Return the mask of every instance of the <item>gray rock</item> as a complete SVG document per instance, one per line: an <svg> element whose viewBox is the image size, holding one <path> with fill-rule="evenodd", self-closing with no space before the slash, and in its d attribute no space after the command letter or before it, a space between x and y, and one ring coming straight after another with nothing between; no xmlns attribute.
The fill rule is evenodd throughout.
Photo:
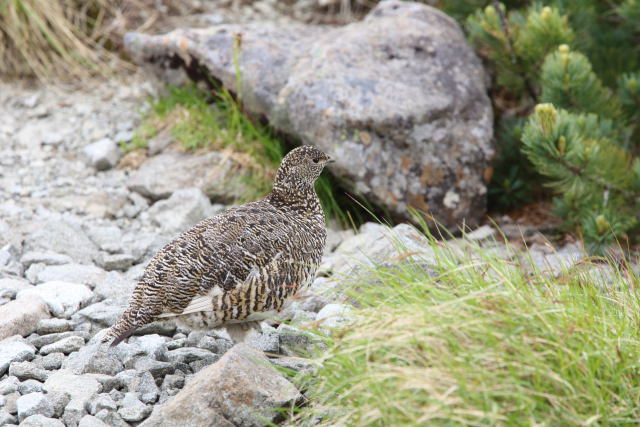
<svg viewBox="0 0 640 427"><path fill-rule="evenodd" d="M154 156L165 150L168 147L175 141L175 139L172 133L169 129L167 129L160 132L155 136L148 141L147 150L150 156Z"/></svg>
<svg viewBox="0 0 640 427"><path fill-rule="evenodd" d="M87 159L89 165L96 168L98 170L105 170L113 168L118 162L121 155L121 151L116 142L108 138L105 138L88 145L84 148L83 152Z"/></svg>
<svg viewBox="0 0 640 427"><path fill-rule="evenodd" d="M43 392L43 384L35 379L30 379L23 382L21 382L18 388L19 393L23 395L31 393L39 392Z"/></svg>
<svg viewBox="0 0 640 427"><path fill-rule="evenodd" d="M225 353L233 344L228 340L212 337L206 335L202 337L197 346L204 349L216 354L221 355Z"/></svg>
<svg viewBox="0 0 640 427"><path fill-rule="evenodd" d="M184 188L195 187L199 188L212 200L222 203L229 203L246 193L245 173L239 172L240 167L238 163L229 156L216 152L212 152L201 155L196 155L174 152L166 152L148 159L136 170L131 173L128 185L129 189L153 200L157 200L167 198L177 190Z"/></svg>
<svg viewBox="0 0 640 427"><path fill-rule="evenodd" d="M35 348L23 339L18 337L11 337L0 341L0 378L13 362L19 362L33 359L35 354Z"/></svg>
<svg viewBox="0 0 640 427"><path fill-rule="evenodd" d="M65 319L51 318L46 318L48 319L43 319L38 322L36 330L37 334L44 335L54 333L66 332L73 329L73 325L70 321Z"/></svg>
<svg viewBox="0 0 640 427"><path fill-rule="evenodd" d="M142 336L146 335L155 334L166 336L173 336L176 330L175 322L171 321L157 321L146 325L138 329L133 334L137 336Z"/></svg>
<svg viewBox="0 0 640 427"><path fill-rule="evenodd" d="M16 424L18 423L17 417L14 416L7 411L3 409L0 409L0 425L5 426L5 425Z"/></svg>
<svg viewBox="0 0 640 427"><path fill-rule="evenodd" d="M161 387L162 390L173 389L181 389L185 384L185 380L183 375L177 374L169 374L164 377Z"/></svg>
<svg viewBox="0 0 640 427"><path fill-rule="evenodd" d="M21 396L17 401L18 418L21 422L26 418L32 415L39 414L48 417L52 417L54 413L53 408L43 393L32 393Z"/></svg>
<svg viewBox="0 0 640 427"><path fill-rule="evenodd" d="M78 424L78 427L108 427L108 424L96 417L89 415L85 415L80 421Z"/></svg>
<svg viewBox="0 0 640 427"><path fill-rule="evenodd" d="M95 415L104 409L115 411L117 410L117 404L109 394L105 393L101 393L96 396L90 401L88 405L88 409L90 414Z"/></svg>
<svg viewBox="0 0 640 427"><path fill-rule="evenodd" d="M172 363L155 360L149 357L141 357L136 360L134 364L134 368L138 371L146 371L150 372L153 377L158 379L163 377L167 375L167 374L171 374L175 371L175 367Z"/></svg>
<svg viewBox="0 0 640 427"><path fill-rule="evenodd" d="M122 419L122 418L118 413L114 411L110 411L106 409L100 411L94 416L104 422L108 425L112 427L129 427L130 425Z"/></svg>
<svg viewBox="0 0 640 427"><path fill-rule="evenodd" d="M76 374L95 373L110 375L115 375L124 369L124 366L113 352L109 352L106 347L97 343L87 345L81 348L76 352L70 354L63 364L63 368L71 371Z"/></svg>
<svg viewBox="0 0 640 427"><path fill-rule="evenodd" d="M17 391L19 385L19 381L16 377L12 376L8 376L0 382L0 395L5 395L13 393Z"/></svg>
<svg viewBox="0 0 640 427"><path fill-rule="evenodd" d="M82 418L87 414L86 408L85 407L89 398L72 398L68 403L65 408L64 412L61 418L66 426L77 426Z"/></svg>
<svg viewBox="0 0 640 427"><path fill-rule="evenodd" d="M290 355L304 354L309 352L312 348L313 342L312 335L309 333L285 324L281 324L277 329L280 342L280 348L283 353Z"/></svg>
<svg viewBox="0 0 640 427"><path fill-rule="evenodd" d="M208 351L200 348L192 347L185 347L172 350L167 352L167 357L170 362L175 363L184 363L188 364L195 361L200 360L206 360L210 362L208 363L213 363L219 359L219 356Z"/></svg>
<svg viewBox="0 0 640 427"><path fill-rule="evenodd" d="M47 265L58 265L65 264L73 262L72 258L68 255L51 252L30 251L25 253L24 253L20 259L20 262L27 268L31 266L32 264L39 263Z"/></svg>
<svg viewBox="0 0 640 427"><path fill-rule="evenodd" d="M74 313L84 306L93 298L93 294L87 286L75 283L60 281L50 281L37 286L32 289L20 291L17 296L17 300L34 296L39 296L44 300L52 314L57 317L69 317Z"/></svg>
<svg viewBox="0 0 640 427"><path fill-rule="evenodd" d="M39 357L34 359L33 363L37 366L43 369L50 370L56 370L60 369L65 358L65 354L57 352L59 353L51 353L43 357Z"/></svg>
<svg viewBox="0 0 640 427"><path fill-rule="evenodd" d="M159 360L166 360L166 354L167 348L166 344L169 340L166 336L162 336L157 334L148 334L150 335L134 336L129 339L129 343L139 346L146 355Z"/></svg>
<svg viewBox="0 0 640 427"><path fill-rule="evenodd" d="M93 265L87 265L70 263L61 265L47 266L37 274L37 282L61 281L86 285L92 288L105 279L106 272L102 269Z"/></svg>
<svg viewBox="0 0 640 427"><path fill-rule="evenodd" d="M65 427L63 423L57 419L46 417L40 414L36 414L26 418L20 424L21 427Z"/></svg>
<svg viewBox="0 0 640 427"><path fill-rule="evenodd" d="M272 24L228 25L190 30L181 29L162 36L130 34L125 38L125 46L139 62L147 61L162 66L162 57L180 58L186 64L199 63L231 90L236 92L236 72L232 55L235 34L242 33L241 63L244 106L255 113L264 114L276 128L327 151L337 162L331 169L371 202L387 206L394 215L408 219L408 206L430 212L445 226L454 227L463 222L474 225L482 218L486 207L486 187L484 176L494 154L492 138L492 109L485 84L486 78L482 66L456 22L435 8L414 2L386 1L378 4L364 20L335 28L295 25L287 27Z"/></svg>
<svg viewBox="0 0 640 427"><path fill-rule="evenodd" d="M15 335L27 335L36 330L39 321L50 316L47 305L43 299L37 295L32 294L27 297L0 306L0 340ZM23 290L19 292L29 292L29 290ZM2 373L1 364L0 366L0 376Z"/></svg>
<svg viewBox="0 0 640 427"><path fill-rule="evenodd" d="M28 251L49 251L69 255L74 261L90 264L97 251L97 247L87 236L82 229L79 221L73 221L72 218L53 217L46 219L40 223L37 229L26 237L25 242L25 249Z"/></svg>
<svg viewBox="0 0 640 427"><path fill-rule="evenodd" d="M68 393L72 399L77 398L84 398L88 399L101 391L102 387L98 381L90 376L86 375L76 375L69 371L61 370L51 374L44 384L44 389L47 393L54 392L59 392Z"/></svg>
<svg viewBox="0 0 640 427"><path fill-rule="evenodd" d="M48 378L49 372L44 369L39 367L35 364L30 362L13 362L9 368L9 375L14 376L23 381L29 379L34 379L43 382Z"/></svg>
<svg viewBox="0 0 640 427"><path fill-rule="evenodd" d="M271 353L276 353L276 354L280 352L280 339L278 333L272 328L266 329L268 328L263 327L263 333L253 335L249 340L249 345L254 348L264 352Z"/></svg>
<svg viewBox="0 0 640 427"><path fill-rule="evenodd" d="M211 208L211 203L207 197L200 188L188 188L175 191L168 199L157 202L147 211L152 222L162 228L163 232L172 234L184 231L207 217Z"/></svg>
<svg viewBox="0 0 640 427"><path fill-rule="evenodd" d="M29 336L28 341L33 345L38 348L42 347L73 336L77 336L81 337L86 340L88 333L83 331L67 331L69 332L54 333L41 336L35 335Z"/></svg>
<svg viewBox="0 0 640 427"><path fill-rule="evenodd" d="M349 305L332 303L327 305L317 313L316 320L322 327L330 329L346 325L353 321L353 317L348 314L353 310Z"/></svg>
<svg viewBox="0 0 640 427"><path fill-rule="evenodd" d="M114 225L102 225L98 226L92 225L88 225L86 228L87 235L100 249L109 253L118 253L122 251L123 245L123 234L121 229Z"/></svg>
<svg viewBox="0 0 640 427"><path fill-rule="evenodd" d="M16 296L19 291L32 287L32 285L27 281L21 278L14 278L6 277L0 279L0 298L5 298L12 299Z"/></svg>
<svg viewBox="0 0 640 427"><path fill-rule="evenodd" d="M102 299L109 299L121 306L125 306L136 284L136 281L126 278L122 273L115 271L109 271L102 281L98 283L94 289L95 295Z"/></svg>
<svg viewBox="0 0 640 427"><path fill-rule="evenodd" d="M77 336L70 336L54 343L43 346L40 350L39 353L43 355L46 355L50 353L59 352L67 354L77 351L83 346L85 342L84 338Z"/></svg>
<svg viewBox="0 0 640 427"><path fill-rule="evenodd" d="M140 399L143 403L150 404L154 403L158 399L159 390L151 373L147 371L142 371L137 375L135 379L132 383L132 390L138 393Z"/></svg>
<svg viewBox="0 0 640 427"><path fill-rule="evenodd" d="M158 407L142 425L146 427L155 426L211 425L222 426L263 426L265 422L274 420L278 413L277 409L292 403L299 398L300 394L293 385L274 369L269 367L267 358L260 352L242 344L238 344L230 350L216 363L198 372L179 393Z"/></svg>
<svg viewBox="0 0 640 427"><path fill-rule="evenodd" d="M269 359L272 364L288 371L302 372L311 373L315 371L313 364L307 359L302 358L298 357L286 357L278 357Z"/></svg>
<svg viewBox="0 0 640 427"><path fill-rule="evenodd" d="M64 412L65 407L66 407L70 400L70 395L66 392L52 391L54 392L48 392L45 396L49 401L54 411L54 418L60 418Z"/></svg>
<svg viewBox="0 0 640 427"><path fill-rule="evenodd" d="M103 392L109 392L113 390L120 390L133 391L133 384L136 378L137 373L134 369L129 369L119 372L118 374L107 381L103 383Z"/></svg>
<svg viewBox="0 0 640 427"><path fill-rule="evenodd" d="M17 415L17 401L20 397L20 393L18 391L5 395L5 400L4 409L10 413L16 415Z"/></svg>
<svg viewBox="0 0 640 427"><path fill-rule="evenodd" d="M132 255L128 254L114 254L102 253L97 257L96 261L98 265L108 271L125 271L132 266L136 259Z"/></svg>
<svg viewBox="0 0 640 427"><path fill-rule="evenodd" d="M81 319L86 319L94 323L105 327L113 325L118 318L122 314L123 308L120 306L114 305L114 302L110 300L106 300L95 304L92 304L77 312L76 314Z"/></svg>
<svg viewBox="0 0 640 427"><path fill-rule="evenodd" d="M16 246L12 244L8 244L0 248L0 272L10 275L18 276L22 276L24 270L23 265L19 262L20 252Z"/></svg>
<svg viewBox="0 0 640 427"><path fill-rule="evenodd" d="M138 422L146 418L152 411L152 407L147 406L143 403L137 398L135 393L126 393L124 398L121 403L121 407L118 411L118 413L125 421L132 422Z"/></svg>

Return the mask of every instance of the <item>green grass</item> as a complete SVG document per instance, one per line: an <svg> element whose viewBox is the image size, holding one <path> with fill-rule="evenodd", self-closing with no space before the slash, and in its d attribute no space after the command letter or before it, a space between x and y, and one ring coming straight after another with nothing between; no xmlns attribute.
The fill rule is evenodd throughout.
<svg viewBox="0 0 640 427"><path fill-rule="evenodd" d="M148 141L164 130L168 130L182 147L193 152L228 149L237 154L249 171L244 181L249 190L236 203L241 203L254 200L270 191L273 178L278 167L287 150L283 141L274 134L271 129L253 120L243 113L234 98L224 89L212 92L192 84L184 86L168 86L166 95L150 101L150 108L129 144L120 144L125 152L147 147ZM341 192L337 179L325 172L318 181L316 187L328 219L335 219L345 227L352 222L361 222L363 217L356 205ZM352 217L347 211L356 212Z"/></svg>
<svg viewBox="0 0 640 427"><path fill-rule="evenodd" d="M636 424L640 421L640 307L637 289L639 277L613 265L593 264L613 271L613 283L606 287L585 265L565 271L558 279L538 271L528 272L516 262L496 257L494 251L470 245L463 251L453 245L429 239L433 254L425 261L433 270L406 265L391 269L379 267L370 270L366 279L351 278L351 296L359 305L353 325L333 334L328 351L320 359L322 366L317 375L302 382L308 389L309 406L293 424L303 425L320 416L322 425L362 426L443 425L589 425Z"/></svg>

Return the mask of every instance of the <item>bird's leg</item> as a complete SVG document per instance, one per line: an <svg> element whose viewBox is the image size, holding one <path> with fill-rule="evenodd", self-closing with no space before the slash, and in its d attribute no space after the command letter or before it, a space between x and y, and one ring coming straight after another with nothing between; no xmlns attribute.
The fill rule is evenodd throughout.
<svg viewBox="0 0 640 427"><path fill-rule="evenodd" d="M230 324L225 326L226 330L234 344L241 343L245 342L247 337L253 328L254 329L261 333L261 326L259 321L252 321L250 322L238 323Z"/></svg>

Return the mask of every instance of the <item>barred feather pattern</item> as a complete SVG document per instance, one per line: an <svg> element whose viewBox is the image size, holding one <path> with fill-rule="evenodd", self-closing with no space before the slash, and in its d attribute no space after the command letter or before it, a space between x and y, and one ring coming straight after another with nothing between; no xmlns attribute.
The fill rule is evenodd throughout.
<svg viewBox="0 0 640 427"><path fill-rule="evenodd" d="M237 323L255 321L260 313L279 311L287 299L312 281L322 256L326 238L324 213L314 188L315 182L330 157L314 147L302 146L291 151L283 160L277 172L272 191L264 199L229 209L199 223L170 242L153 257L136 287L122 316L109 330L103 338L103 342L111 341L114 346L140 327L156 320L174 317L177 323L193 329L209 329Z"/></svg>

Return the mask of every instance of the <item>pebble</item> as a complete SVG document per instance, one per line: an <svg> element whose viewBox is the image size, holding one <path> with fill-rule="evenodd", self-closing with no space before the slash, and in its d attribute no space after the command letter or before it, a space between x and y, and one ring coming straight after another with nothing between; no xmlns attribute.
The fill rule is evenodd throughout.
<svg viewBox="0 0 640 427"><path fill-rule="evenodd" d="M25 381L21 382L18 388L18 392L23 395L29 393L40 392L43 390L43 386L42 382L32 379L30 379Z"/></svg>
<svg viewBox="0 0 640 427"><path fill-rule="evenodd" d="M54 343L43 346L40 350L40 354L45 355L56 352L60 352L64 354L68 354L77 351L84 345L85 341L83 337L77 336L70 336Z"/></svg>
<svg viewBox="0 0 640 427"><path fill-rule="evenodd" d="M14 376L21 380L34 379L43 382L48 378L49 372L44 369L39 367L35 364L30 362L15 362L10 365L9 370L9 374Z"/></svg>
<svg viewBox="0 0 640 427"><path fill-rule="evenodd" d="M52 417L54 413L53 408L43 393L38 392L22 395L17 401L18 418L21 423L26 418L32 415L40 414L46 417Z"/></svg>

